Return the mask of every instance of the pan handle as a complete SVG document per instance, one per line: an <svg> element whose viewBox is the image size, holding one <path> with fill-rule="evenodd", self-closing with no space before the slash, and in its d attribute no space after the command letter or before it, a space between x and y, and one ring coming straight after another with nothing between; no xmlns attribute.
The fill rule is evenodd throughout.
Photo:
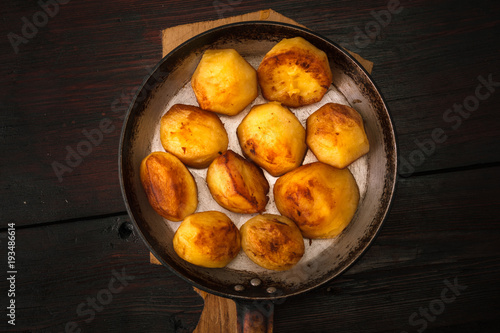
<svg viewBox="0 0 500 333"><path fill-rule="evenodd" d="M243 300L235 300L237 312L238 333L272 333L273 331L274 303L266 300L255 300L251 301Z"/></svg>

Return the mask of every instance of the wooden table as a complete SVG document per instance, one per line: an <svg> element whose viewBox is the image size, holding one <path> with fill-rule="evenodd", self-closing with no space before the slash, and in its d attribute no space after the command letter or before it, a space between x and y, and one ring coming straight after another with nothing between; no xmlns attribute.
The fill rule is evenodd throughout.
<svg viewBox="0 0 500 333"><path fill-rule="evenodd" d="M117 155L122 120L134 91L161 57L161 30L172 26L248 13L269 7L374 62L373 78L386 98L398 136L400 176L392 210L374 244L353 267L336 279L308 293L288 299L275 307L275 332L498 332L500 311L500 157L500 47L500 2L487 0L467 1L380 0L370 1L282 1L271 4L255 0L175 1L93 1L46 0L26 2L17 0L3 3L1 33L0 145L2 153L0 167L0 253L1 331L49 332L190 332L196 327L204 302L190 285L163 267L149 264L148 250L136 233L125 210L119 186ZM15 226L15 269L8 268L8 226ZM8 324L9 303L15 299L15 326Z"/></svg>

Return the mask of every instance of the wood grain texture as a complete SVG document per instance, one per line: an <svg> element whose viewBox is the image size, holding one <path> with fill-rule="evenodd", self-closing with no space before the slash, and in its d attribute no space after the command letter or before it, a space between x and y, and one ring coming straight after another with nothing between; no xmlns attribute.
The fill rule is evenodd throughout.
<svg viewBox="0 0 500 333"><path fill-rule="evenodd" d="M41 9L36 2L10 2L3 7L1 33L0 70L1 130L0 196L5 199L0 204L0 219L28 225L124 211L118 183L117 153L120 129L129 102L137 87L161 57L161 30L177 25L217 19L269 8L269 4L259 1L230 2L199 1L195 3L170 1L144 1L102 2L95 1L73 2L60 6L59 12L15 53L7 37L10 32L22 35L23 16L30 18ZM362 1L353 4L345 1L322 2L300 1L274 2L271 7L276 11L374 62L373 78L385 96L395 123L401 155L407 160L419 147L414 140L426 141L435 127L443 128L449 138L437 145L434 153L414 165L415 172L420 172L498 162L499 141L497 105L500 101L499 87L454 131L443 119L444 112L475 92L479 76L492 75L495 82L500 81L500 68L497 60L500 5L493 1L463 2L459 4L450 0L435 2L420 0L401 2L402 10L365 45L358 48L355 37L375 20L371 13L387 9L387 1ZM75 150L87 139L83 132L98 129L102 120L109 121L110 132L103 135L102 141L69 172L63 173L61 183L51 167L53 162L65 163L69 148Z"/></svg>
<svg viewBox="0 0 500 333"><path fill-rule="evenodd" d="M193 286L193 290L203 298L204 304L203 309L196 327L193 332L194 333L232 332L236 332L237 328L237 311L235 303L233 300L208 293ZM160 261L150 252L149 259L150 263L154 265L162 265Z"/></svg>
<svg viewBox="0 0 500 333"><path fill-rule="evenodd" d="M83 332L190 332L196 327L203 308L203 300L187 283L163 267L148 264L148 250L136 234L123 225L127 220L118 182L118 143L123 118L134 92L161 56L161 30L179 25L224 18L270 8L374 62L373 78L385 97L397 130L400 157L415 162L410 177L399 179L394 206L375 243L355 265L337 279L310 292L276 304L274 323L276 332L417 332L498 332L500 281L499 179L500 115L497 111L500 100L498 46L500 39L500 2L491 0L461 1L400 0L400 10L378 25L375 16L388 8L389 1L277 1L270 4L260 0L238 1L166 1L148 0L72 1L65 5L15 52L7 36L23 33L23 17L30 21L42 9L37 1L12 1L3 3L0 46L0 258L6 258L5 227L8 222L17 223L17 261L19 269L16 294L18 321L16 327L8 327L5 320L0 321L0 331L43 332L64 332L66 323L74 321ZM135 278L88 322L90 314L80 316L76 310L90 298L104 297L114 273L124 269ZM490 76L494 82L488 96L458 122L443 119L447 110L474 98L480 79ZM101 125L107 132L96 136L90 152L59 180L52 168L53 161L64 163L69 149L86 149L82 142ZM455 280L468 288L423 323L419 312L438 304L446 282ZM433 146L428 141L436 128L442 128L447 139ZM6 278L1 273L0 289L6 291ZM360 32L372 36L360 43ZM422 161L415 160L422 153Z"/></svg>
<svg viewBox="0 0 500 333"><path fill-rule="evenodd" d="M187 40L210 29L220 26L245 21L274 21L301 26L304 27L295 21L280 14L271 9L268 9L236 16L233 16L225 18L221 18L217 20L198 22L171 27L162 31L162 56L166 55L176 47Z"/></svg>
<svg viewBox="0 0 500 333"><path fill-rule="evenodd" d="M275 332L414 332L421 326L409 323L410 316L439 298L447 280L467 287L432 321L428 321L426 332L494 332L498 327L500 281L500 224L498 219L500 166L480 169L428 175L401 179L391 213L372 246L349 270L336 279L310 292L278 302L275 307ZM84 331L105 332L188 332L195 328L203 307L203 301L189 285L162 266L148 264L148 251L140 239L122 223L129 221L125 215L103 219L79 221L18 229L18 292L16 299L19 305L17 331L60 332L67 321L75 321ZM123 270L136 277L87 324L88 316L77 316L77 306L107 287L114 270ZM0 256L5 257L4 231L0 235ZM2 279L0 287L4 291L7 283ZM5 331L6 323L1 321L0 330Z"/></svg>
<svg viewBox="0 0 500 333"><path fill-rule="evenodd" d="M267 9L232 17L222 18L218 20L199 22L192 23L169 28L162 31L162 56L166 55L176 47L189 39L210 29L228 24L247 21L271 21L285 23L307 28L295 21L271 9ZM369 73L371 73L373 68L373 62L370 61L363 58L358 54L347 49L346 49L365 69Z"/></svg>
<svg viewBox="0 0 500 333"><path fill-rule="evenodd" d="M198 323L193 333L203 333L226 332L236 332L237 328L237 313L234 301L207 293L197 288L193 289L204 299L204 307Z"/></svg>
<svg viewBox="0 0 500 333"><path fill-rule="evenodd" d="M203 309L198 322L193 332L194 333L232 332L236 332L237 328L237 309L234 301L230 299L217 296L206 292L195 287L192 289L203 298L204 304ZM150 252L149 259L150 263L154 265L161 265L161 262Z"/></svg>
<svg viewBox="0 0 500 333"><path fill-rule="evenodd" d="M190 285L164 267L150 264L148 260L149 252L130 223L127 215L101 219L77 221L71 223L53 224L34 228L18 229L16 235L17 261L16 288L17 322L15 327L10 327L5 320L0 321L0 331L4 332L9 328L25 332L64 332L68 322L73 322L83 332L190 332L195 328L203 307L203 301ZM6 254L5 237L1 237L0 252L3 258ZM6 279L2 278L0 288L6 290ZM125 276L124 283L117 279L116 275Z"/></svg>
<svg viewBox="0 0 500 333"><path fill-rule="evenodd" d="M208 293L193 286L193 290L203 298L204 304L203 309L196 327L193 332L194 333L232 332L236 332L237 328L237 311L235 303L233 300ZM154 265L161 265L161 262L150 252L149 259L150 263Z"/></svg>

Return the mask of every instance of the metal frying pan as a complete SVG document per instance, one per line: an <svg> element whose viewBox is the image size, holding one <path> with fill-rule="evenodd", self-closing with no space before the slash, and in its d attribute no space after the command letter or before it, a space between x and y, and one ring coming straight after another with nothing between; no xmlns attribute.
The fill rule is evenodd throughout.
<svg viewBox="0 0 500 333"><path fill-rule="evenodd" d="M239 309L248 312L248 308L267 300L274 300L305 292L330 280L345 270L363 253L375 236L387 214L395 188L397 156L395 137L391 120L383 98L368 74L352 57L336 44L306 29L281 23L256 21L232 24L213 29L194 37L173 50L161 60L150 77L146 79L132 102L125 119L120 143L119 170L122 193L129 213L145 243L157 258L179 276L198 288L217 295L235 299ZM333 84L321 102L292 110L304 125L308 115L327 102L337 102L350 105L362 115L370 144L370 152L349 167L359 186L361 197L357 212L349 225L343 233L333 240L305 240L306 253L295 267L286 272L275 272L261 268L252 262L242 253L226 268L212 269L195 266L180 259L173 250L172 239L179 223L165 220L152 209L142 188L139 177L140 161L152 151L163 151L159 137L159 125L161 116L175 103L198 105L190 86L190 79L204 51L208 49L234 48L256 68L265 54L280 40L298 36L303 37L328 55L333 74ZM227 214L239 227L252 216L232 213L217 205L210 196L204 178L206 170L191 169L198 186L200 204L197 211L218 210ZM241 152L236 137L236 127L252 105L266 103L260 95L253 103L239 115L233 117L221 116L229 136L231 150ZM272 195L272 187L276 178L266 174L271 186L270 200L265 212L277 213ZM308 151L304 163L315 161L314 155Z"/></svg>

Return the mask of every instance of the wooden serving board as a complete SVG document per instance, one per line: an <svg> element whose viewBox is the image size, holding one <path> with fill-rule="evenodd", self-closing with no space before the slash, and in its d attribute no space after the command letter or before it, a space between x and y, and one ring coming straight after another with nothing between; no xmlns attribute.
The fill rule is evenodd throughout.
<svg viewBox="0 0 500 333"><path fill-rule="evenodd" d="M274 21L296 25L305 28L304 26L291 19L276 12L271 9L267 9L242 15L225 18L213 21L206 21L172 27L162 31L162 58L179 45L189 39L203 32L216 27L232 23L247 21ZM236 306L234 301L207 293L194 287L194 290L204 299L205 305L198 324L194 332L200 333L237 332L237 321ZM370 74L373 68L373 63L346 49ZM152 254L150 254L150 263L161 265L157 258Z"/></svg>

